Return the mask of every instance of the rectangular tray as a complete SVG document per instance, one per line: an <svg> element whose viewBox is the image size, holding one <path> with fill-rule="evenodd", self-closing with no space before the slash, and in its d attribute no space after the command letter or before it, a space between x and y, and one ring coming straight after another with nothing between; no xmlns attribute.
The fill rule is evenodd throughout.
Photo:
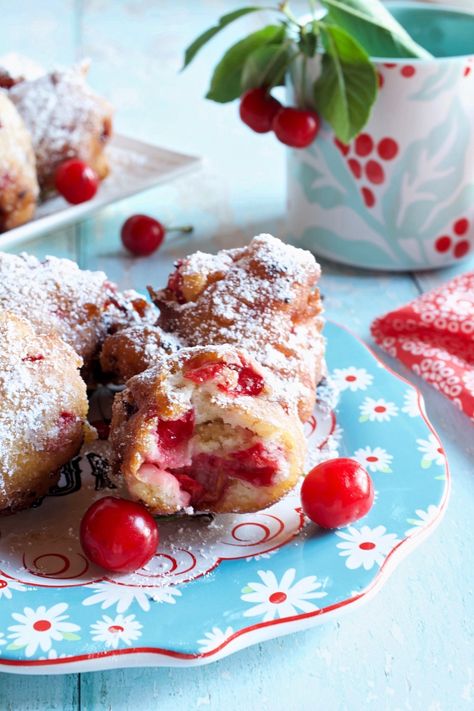
<svg viewBox="0 0 474 711"><path fill-rule="evenodd" d="M11 247L80 220L94 213L108 205L163 183L168 182L199 167L201 162L201 158L171 151L117 133L112 139L107 149L110 163L110 174L100 186L96 196L90 201L77 205L70 205L60 196L51 197L39 205L33 219L25 224L0 234L0 249Z"/></svg>

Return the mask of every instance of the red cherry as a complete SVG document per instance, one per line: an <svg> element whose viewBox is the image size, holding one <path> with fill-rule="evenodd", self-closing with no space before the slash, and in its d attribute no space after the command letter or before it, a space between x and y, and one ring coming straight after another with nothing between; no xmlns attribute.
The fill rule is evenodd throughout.
<svg viewBox="0 0 474 711"><path fill-rule="evenodd" d="M365 172L367 177L370 182L377 185L383 183L385 178L384 170L381 165L377 162L373 160L369 160L365 167Z"/></svg>
<svg viewBox="0 0 474 711"><path fill-rule="evenodd" d="M313 141L317 135L320 127L320 120L318 115L312 111L293 108L282 108L276 115L273 121L273 130L278 139L286 145L297 148L303 148L309 146Z"/></svg>
<svg viewBox="0 0 474 711"><path fill-rule="evenodd" d="M121 230L121 238L124 245L130 252L138 256L148 256L158 249L161 245L164 239L165 235L171 232L189 233L193 231L193 226L166 227L159 221L146 215L140 214L129 217L123 224Z"/></svg>
<svg viewBox="0 0 474 711"><path fill-rule="evenodd" d="M240 102L239 111L241 120L254 131L258 133L265 133L272 130L272 123L275 116L281 108L281 103L276 99L264 88L260 87L249 90L242 95Z"/></svg>
<svg viewBox="0 0 474 711"><path fill-rule="evenodd" d="M82 548L89 560L107 570L121 573L132 572L144 566L154 556L159 540L158 529L155 521L145 508L137 503L112 497L104 497L91 505L84 515L80 527L80 539Z"/></svg>
<svg viewBox="0 0 474 711"><path fill-rule="evenodd" d="M383 138L378 144L377 149L379 156L384 160L392 160L397 155L398 151L398 146L397 142L393 139L389 138Z"/></svg>
<svg viewBox="0 0 474 711"><path fill-rule="evenodd" d="M146 215L138 214L130 217L125 221L121 229L121 238L124 245L129 251L138 256L147 256L151 254L160 247L164 239L166 231L162 223L155 219Z"/></svg>
<svg viewBox="0 0 474 711"><path fill-rule="evenodd" d="M97 191L99 184L99 180L97 175L93 169L84 162L77 159L72 159L63 163L57 168L55 176L55 185L58 192L71 204L79 204L87 201L94 197Z"/></svg>
<svg viewBox="0 0 474 711"><path fill-rule="evenodd" d="M357 136L355 143L355 150L356 154L362 157L365 157L371 153L374 147L373 140L370 135L365 133L362 133Z"/></svg>
<svg viewBox="0 0 474 711"><path fill-rule="evenodd" d="M371 478L367 472L357 461L347 458L338 458L321 463L313 468L304 479L301 490L302 507L306 515L314 522L324 528L334 528L347 525L366 515L373 504L374 492Z"/></svg>

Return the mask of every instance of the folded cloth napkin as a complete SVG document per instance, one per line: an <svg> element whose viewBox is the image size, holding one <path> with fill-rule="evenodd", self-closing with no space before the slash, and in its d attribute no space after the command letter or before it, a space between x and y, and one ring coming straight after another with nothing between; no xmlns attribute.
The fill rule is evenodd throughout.
<svg viewBox="0 0 474 711"><path fill-rule="evenodd" d="M455 278L444 285L419 297L410 303L375 320L371 328L372 335L376 343L392 356L397 358L449 398L474 421L474 271Z"/></svg>

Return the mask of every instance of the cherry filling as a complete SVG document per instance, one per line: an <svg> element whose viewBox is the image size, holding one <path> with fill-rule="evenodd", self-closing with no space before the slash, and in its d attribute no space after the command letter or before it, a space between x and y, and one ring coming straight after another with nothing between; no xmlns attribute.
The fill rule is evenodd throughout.
<svg viewBox="0 0 474 711"><path fill-rule="evenodd" d="M178 447L188 441L192 436L194 428L194 414L193 410L189 410L184 416L177 420L159 420L157 429L159 441L159 445L164 448L169 449Z"/></svg>
<svg viewBox="0 0 474 711"><path fill-rule="evenodd" d="M178 260L176 263L176 268L174 272L170 275L168 279L167 288L175 294L176 299L179 304L183 304L187 302L183 292L182 288L183 284L183 275L179 272L179 268L182 264L182 260Z"/></svg>
<svg viewBox="0 0 474 711"><path fill-rule="evenodd" d="M235 464L231 467L232 475L250 482L255 485L262 486L268 486L273 484L275 475L279 467L278 458L270 453L260 441L248 449L231 454Z"/></svg>
<svg viewBox="0 0 474 711"><path fill-rule="evenodd" d="M200 453L193 457L191 465L170 471L178 480L182 489L190 494L190 504L196 506L205 501L215 501L221 498L229 478L236 478L246 481L255 486L269 486L273 484L279 469L278 452L271 454L262 443L259 442L246 449L230 453L226 456L221 456L214 454Z"/></svg>
<svg viewBox="0 0 474 711"><path fill-rule="evenodd" d="M221 380L217 383L217 387L222 391L232 395L239 395L258 396L262 391L264 387L264 378L251 367L244 364L229 364L222 362L209 362L200 363L198 359L193 359L188 363L184 373L184 377L196 383L201 383L216 379L221 376ZM225 370L233 371L238 373L237 383L232 383L225 376Z"/></svg>
<svg viewBox="0 0 474 711"><path fill-rule="evenodd" d="M41 354L29 354L21 359L24 362L35 362L44 360L44 356Z"/></svg>

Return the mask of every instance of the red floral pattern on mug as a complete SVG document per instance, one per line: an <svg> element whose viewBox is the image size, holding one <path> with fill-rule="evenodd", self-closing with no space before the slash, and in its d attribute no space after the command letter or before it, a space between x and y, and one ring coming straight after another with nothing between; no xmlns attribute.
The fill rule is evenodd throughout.
<svg viewBox="0 0 474 711"><path fill-rule="evenodd" d="M376 202L375 187L380 186L385 182L386 178L383 162L395 160L399 152L399 145L395 139L386 136L377 141L367 133L362 133L350 144L345 144L335 138L334 143L345 158L349 169L356 180L367 184L363 184L360 190L365 204L368 208L372 208Z"/></svg>
<svg viewBox="0 0 474 711"><path fill-rule="evenodd" d="M457 277L443 286L425 294L408 304L375 320L372 325L372 334L375 341L392 356L397 358L437 389L448 397L474 421L474 271ZM454 234L461 238L464 233L464 220L458 220L454 226Z"/></svg>
<svg viewBox="0 0 474 711"><path fill-rule="evenodd" d="M434 246L435 250L440 254L450 252L457 259L463 258L472 249L472 242L469 238L472 228L469 221L465 216L455 221L450 232L439 236L435 239Z"/></svg>

